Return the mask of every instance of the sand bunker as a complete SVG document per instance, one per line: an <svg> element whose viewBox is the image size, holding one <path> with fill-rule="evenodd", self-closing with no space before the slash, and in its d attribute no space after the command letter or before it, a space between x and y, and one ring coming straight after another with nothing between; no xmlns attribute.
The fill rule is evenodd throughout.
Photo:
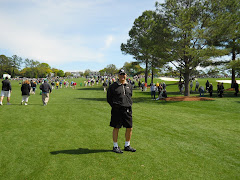
<svg viewBox="0 0 240 180"><path fill-rule="evenodd" d="M215 99L212 98L202 97L198 97L190 96L192 97L184 96L178 96L176 97L170 97L162 99L160 100L171 101L210 101Z"/></svg>
<svg viewBox="0 0 240 180"><path fill-rule="evenodd" d="M216 82L227 83L231 84L231 80L216 80ZM240 80L236 80L238 84L240 84Z"/></svg>
<svg viewBox="0 0 240 180"><path fill-rule="evenodd" d="M166 77L160 77L157 79L160 79L164 81L179 81L179 79L172 78Z"/></svg>

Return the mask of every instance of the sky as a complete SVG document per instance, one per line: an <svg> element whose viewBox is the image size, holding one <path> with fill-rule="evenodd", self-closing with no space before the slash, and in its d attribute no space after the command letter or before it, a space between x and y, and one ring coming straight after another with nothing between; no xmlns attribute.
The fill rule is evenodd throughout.
<svg viewBox="0 0 240 180"><path fill-rule="evenodd" d="M125 62L135 61L131 55L125 55L121 52L120 47L121 43L126 43L129 38L128 33L132 26L135 19L139 17L145 10L155 10L155 4L156 0L0 0L0 55L3 54L9 57L16 55L24 59L28 58L43 63L48 63L51 67L67 71L83 71L87 69L94 71L100 70L113 63L117 68L121 68ZM158 0L162 4L165 0Z"/></svg>

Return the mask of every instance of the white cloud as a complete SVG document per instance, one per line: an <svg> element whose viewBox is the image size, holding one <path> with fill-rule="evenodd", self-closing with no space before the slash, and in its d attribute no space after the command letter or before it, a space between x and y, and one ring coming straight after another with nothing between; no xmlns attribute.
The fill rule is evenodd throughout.
<svg viewBox="0 0 240 180"><path fill-rule="evenodd" d="M128 38L126 27L132 25L133 21L145 7L145 4L155 4L144 0L135 0L129 1L125 0L121 1L111 0L27 0L0 0L0 49L10 53L15 54L23 58L29 58L43 62L49 63L50 66L70 64L76 62L89 65L90 70L94 63L100 65L106 63L120 63L118 56L122 54L120 51L120 44L125 43Z"/></svg>
<svg viewBox="0 0 240 180"><path fill-rule="evenodd" d="M112 35L108 35L105 39L105 41L104 45L101 49L101 51L104 51L111 47L111 46L113 42L114 38Z"/></svg>
<svg viewBox="0 0 240 180"><path fill-rule="evenodd" d="M19 56L27 58L31 58L35 60L40 60L45 62L54 64L59 63L63 63L67 61L94 61L99 62L103 61L104 56L101 51L100 47L96 49L94 47L90 48L86 45L92 40L80 35L68 35L60 37L57 35L48 34L43 30L30 25L26 26L21 26L21 24L15 20L7 17L0 13L0 23L3 28L0 29L0 47L5 48L10 51ZM107 47L111 41L111 37L106 43Z"/></svg>

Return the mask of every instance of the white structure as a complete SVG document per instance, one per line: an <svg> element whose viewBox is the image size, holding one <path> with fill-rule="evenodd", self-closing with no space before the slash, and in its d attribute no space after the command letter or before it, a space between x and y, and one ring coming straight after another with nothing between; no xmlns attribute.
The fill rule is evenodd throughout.
<svg viewBox="0 0 240 180"><path fill-rule="evenodd" d="M3 78L4 80L7 76L9 80L11 77L11 75L7 74L3 74Z"/></svg>
<svg viewBox="0 0 240 180"><path fill-rule="evenodd" d="M84 74L80 71L78 72L70 72L73 76L74 77L81 77L81 74Z"/></svg>
<svg viewBox="0 0 240 180"><path fill-rule="evenodd" d="M89 76L100 76L100 72L98 71L90 71L89 74Z"/></svg>

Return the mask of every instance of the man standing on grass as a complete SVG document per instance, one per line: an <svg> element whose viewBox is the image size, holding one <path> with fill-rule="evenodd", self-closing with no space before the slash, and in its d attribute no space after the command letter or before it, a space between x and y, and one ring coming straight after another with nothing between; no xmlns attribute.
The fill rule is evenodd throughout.
<svg viewBox="0 0 240 180"><path fill-rule="evenodd" d="M132 98L131 100L132 94L132 87L126 80L127 75L123 69L122 68L119 72L118 76L119 80L111 85L110 85L108 90L107 93L107 101L110 105L112 107L111 114L111 119L110 126L113 127L113 152L119 153L123 153L119 146L117 142L118 138L118 134L119 130L122 126L126 128L125 139L125 145L124 150L127 151L134 152L137 150L130 146L130 141L132 133Z"/></svg>
<svg viewBox="0 0 240 180"><path fill-rule="evenodd" d="M44 82L42 85L41 83L40 90L42 90L42 97L43 105L46 106L49 100L49 92L50 94L52 90L51 87L47 82L47 80L44 80Z"/></svg>
<svg viewBox="0 0 240 180"><path fill-rule="evenodd" d="M6 77L5 80L2 81L2 88L0 101L0 105L4 105L3 104L2 102L4 97L6 96L7 98L7 104L10 105L10 97L12 90L10 80L9 82L8 77Z"/></svg>

